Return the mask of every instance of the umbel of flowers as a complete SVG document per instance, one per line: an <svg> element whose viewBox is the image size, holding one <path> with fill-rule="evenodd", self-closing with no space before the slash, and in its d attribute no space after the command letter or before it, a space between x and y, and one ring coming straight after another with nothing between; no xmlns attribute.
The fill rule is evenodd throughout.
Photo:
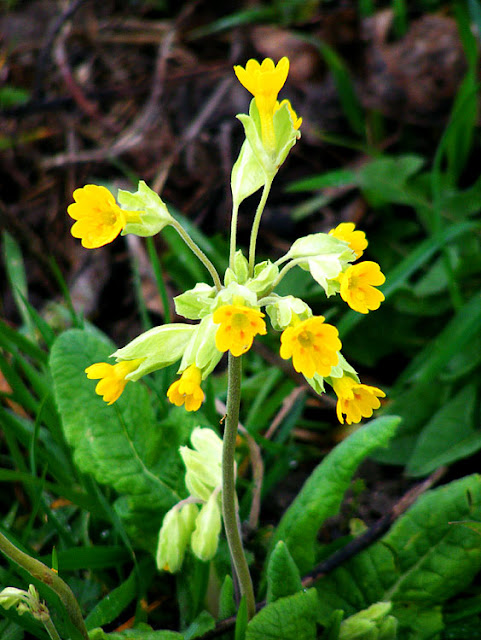
<svg viewBox="0 0 481 640"><path fill-rule="evenodd" d="M278 95L288 77L289 61L284 57L275 65L269 58L260 63L250 59L244 68L237 65L234 69L239 80L253 95L248 114L237 115L244 127L246 138L232 172L233 208L229 266L222 281L214 266L170 213L160 197L141 180L135 193L119 190L116 200L104 186L88 185L74 192L74 203L68 207L68 214L76 220L71 232L87 248L99 247L114 240L119 234L154 235L168 225L173 226L207 268L213 279L213 286L203 282L175 298L176 312L194 323L166 324L149 330L112 355L116 364L94 363L85 370L89 379L99 380L95 390L110 405L119 398L128 382L137 380L146 374L179 361L178 379L172 382L166 396L172 403L189 411L198 411L204 399L202 383L213 370L226 351L237 357L244 355L252 346L254 338L267 333L267 317L273 329L280 332L280 357L292 361L293 366L318 393L324 392L324 382L330 384L338 397L337 416L341 422L354 423L371 416L385 394L378 388L361 384L356 372L341 355L341 342L336 328L326 322L323 315L316 316L305 302L293 296L279 296L275 291L285 274L295 266L308 271L325 292L327 297L337 294L355 311L365 314L379 307L384 297L377 287L386 280L377 263L365 260L358 262L368 244L364 233L352 223L342 223L328 233L316 233L297 239L286 254L276 261L255 262L255 249L260 220L273 179L289 151L299 138L302 119L298 117L288 100L278 101ZM235 246L238 209L242 201L261 187L263 191L253 224L248 258Z"/></svg>
<svg viewBox="0 0 481 640"><path fill-rule="evenodd" d="M218 364L224 353L229 352L229 371L238 371L229 378L229 388L240 385L240 360L251 348L254 340L267 333L268 325L279 334L280 357L291 362L317 393L324 393L326 381L337 395L337 415L340 422L355 423L371 416L385 394L378 388L362 384L356 372L341 353L342 346L337 329L321 315L316 315L303 300L292 295L279 295L275 290L288 271L296 267L307 271L329 297L337 294L356 312L365 314L378 308L385 297L378 288L386 280L377 263L361 259L368 244L364 233L350 223L342 223L328 233L315 233L295 240L287 253L275 261L256 262L256 242L261 219L273 180L288 154L299 138L301 121L288 100L277 99L288 75L289 61L285 56L276 64L269 58L261 62L249 60L245 67L233 67L237 78L252 95L248 114L237 115L245 131L245 138L231 176L233 206L231 222L229 265L223 277L175 218L160 197L141 181L136 192L118 191L117 200L104 186L88 185L75 191L67 213L76 221L71 232L87 248L102 247L120 235L153 236L169 225L175 229L209 272L213 283L200 283L175 298L176 313L190 322L161 325L149 330L112 354L115 363L94 363L85 370L89 379L98 380L95 390L110 405L121 396L127 383L136 381L148 373L179 362L178 378L172 381L167 393L169 401L190 411L198 411L204 399L202 384ZM216 479L201 490L191 466L195 457L203 474L207 473L209 464L199 463L199 449L196 455L182 453L188 470L190 498L177 505L167 514L160 536L157 560L160 567L174 571L179 567L188 543L199 557L208 558L215 552L217 534L205 541L206 522L213 532L219 527L217 515L220 498L231 552L242 588L248 580L242 578L228 530L235 536L236 522L232 512L226 513L226 504L235 504L233 452L227 467L225 454L222 467L231 469L229 477L224 476L221 499ZM253 222L247 255L237 248L236 236L239 208L243 200L261 189L261 194ZM237 421L239 393L228 391L226 433L229 420ZM165 540L177 539L176 549L168 549ZM201 441L196 434L193 448ZM247 607L252 615L252 597ZM227 485L231 494L226 500Z"/></svg>

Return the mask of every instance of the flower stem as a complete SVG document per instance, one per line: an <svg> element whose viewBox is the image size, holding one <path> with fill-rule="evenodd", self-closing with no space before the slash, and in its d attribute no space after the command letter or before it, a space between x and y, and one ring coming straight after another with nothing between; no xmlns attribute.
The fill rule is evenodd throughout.
<svg viewBox="0 0 481 640"><path fill-rule="evenodd" d="M49 617L42 621L47 632L51 639L52 640L61 640L60 636L59 635L53 622L50 617Z"/></svg>
<svg viewBox="0 0 481 640"><path fill-rule="evenodd" d="M212 263L204 253L178 221L174 219L170 224L171 224L186 244L207 269L213 280L217 290L220 291L222 287L221 281L217 271Z"/></svg>
<svg viewBox="0 0 481 640"><path fill-rule="evenodd" d="M252 278L254 271L255 261L256 245L257 237L261 219L272 183L273 177L267 178L263 188L262 195L257 208L251 232L249 251L249 274Z"/></svg>
<svg viewBox="0 0 481 640"><path fill-rule="evenodd" d="M228 362L228 375L227 408L223 444L222 472L223 476L222 485L222 501L224 525L230 553L240 587L241 594L246 600L248 619L252 618L255 613L255 601L252 582L237 522L237 499L235 487L235 462L234 458L239 416L240 400L240 391L242 364L241 357L234 357L229 351Z"/></svg>
<svg viewBox="0 0 481 640"><path fill-rule="evenodd" d="M79 605L69 586L53 571L46 565L24 553L14 545L0 532L0 550L10 559L34 577L41 581L53 590L58 595L64 606L72 624L77 630L76 638L81 638L88 640L89 636L85 625Z"/></svg>
<svg viewBox="0 0 481 640"><path fill-rule="evenodd" d="M238 202L234 202L233 207L231 221L230 247L229 267L234 270L234 259L236 250L237 226L237 222L239 206Z"/></svg>

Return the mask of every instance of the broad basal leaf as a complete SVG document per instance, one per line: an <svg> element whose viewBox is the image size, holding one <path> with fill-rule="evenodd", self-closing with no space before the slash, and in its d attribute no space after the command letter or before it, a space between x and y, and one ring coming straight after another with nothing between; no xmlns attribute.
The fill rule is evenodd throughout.
<svg viewBox="0 0 481 640"><path fill-rule="evenodd" d="M291 596L279 599L263 608L248 624L246 636L246 640L303 640L315 640L316 634L317 594L315 588L307 591L297 593Z"/></svg>
<svg viewBox="0 0 481 640"><path fill-rule="evenodd" d="M481 476L472 475L425 494L400 518L380 541L356 556L318 583L317 587L321 596L319 605L320 621L328 622L331 611L342 608L348 616L367 608L373 603L381 601L393 603L392 615L396 616L405 634L399 636L417 640L423 638L416 629L421 613L431 620L429 627L439 629L439 612L433 617L428 612L468 586L481 567L481 538L477 530L456 524L460 521L481 521ZM408 615L409 608L420 615Z"/></svg>
<svg viewBox="0 0 481 640"><path fill-rule="evenodd" d="M98 482L113 488L121 495L121 515L127 517L132 525L138 524L147 547L151 544L150 537L157 534L163 513L179 500L180 458L176 446L165 447L163 431L155 421L148 394L142 383L128 383L123 394L114 405L108 406L95 392L96 381L88 380L84 371L86 367L95 362L107 361L108 357L115 349L111 344L90 332L74 329L64 333L56 340L51 353L50 362L54 383L56 400L61 416L66 438L74 451L74 460L82 472L92 474Z"/></svg>

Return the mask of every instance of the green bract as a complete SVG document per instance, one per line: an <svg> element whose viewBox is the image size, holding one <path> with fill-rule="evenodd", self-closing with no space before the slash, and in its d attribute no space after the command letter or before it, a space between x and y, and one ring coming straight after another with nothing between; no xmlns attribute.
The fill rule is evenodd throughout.
<svg viewBox="0 0 481 640"><path fill-rule="evenodd" d="M346 268L348 264L356 259L355 253L351 250L346 242L324 233L317 233L300 238L293 243L290 249L283 259L292 259L302 268L309 271L314 279L324 288L325 292L329 296L339 291L339 284L333 280Z"/></svg>
<svg viewBox="0 0 481 640"><path fill-rule="evenodd" d="M282 331L292 323L294 315L298 316L300 320L304 320L312 316L312 312L309 306L302 300L291 295L282 297L272 294L269 298L270 302L266 307L266 311L271 321L273 328L278 331Z"/></svg>
<svg viewBox="0 0 481 640"><path fill-rule="evenodd" d="M117 200L124 207L131 211L140 211L140 222L127 222L122 232L122 235L131 233L143 237L155 235L165 227L171 223L173 219L166 206L157 193L150 189L144 181L139 181L137 192L133 193L120 189L119 188Z"/></svg>
<svg viewBox="0 0 481 640"><path fill-rule="evenodd" d="M111 357L115 357L117 362L144 358L143 362L131 373L127 375L126 379L134 381L151 372L172 364L181 358L188 343L196 327L192 325L177 323L155 327L143 333L127 345L113 353Z"/></svg>
<svg viewBox="0 0 481 640"><path fill-rule="evenodd" d="M340 352L338 352L339 361L337 365L332 367L330 373L329 378L342 378L345 373L349 374L352 378L359 382L359 378L356 371L346 360Z"/></svg>
<svg viewBox="0 0 481 640"><path fill-rule="evenodd" d="M243 200L254 193L266 183L266 175L248 140L245 140L242 146L237 160L233 167L231 177L231 186L234 206L238 207Z"/></svg>
<svg viewBox="0 0 481 640"><path fill-rule="evenodd" d="M194 320L199 319L207 315L210 311L215 297L216 291L215 287L210 286L205 283L197 283L193 289L188 290L174 298L176 312L186 318Z"/></svg>
<svg viewBox="0 0 481 640"><path fill-rule="evenodd" d="M279 274L279 268L269 260L256 264L254 271L254 277L247 282L247 287L258 294L258 296L262 296L270 290L275 282L277 277Z"/></svg>
<svg viewBox="0 0 481 640"><path fill-rule="evenodd" d="M186 446L180 447L179 451L183 460L187 470L185 479L186 485L191 495L204 501L209 499L213 491L221 485L222 477L221 468L222 446L222 442L214 432L210 429L205 429L199 427L193 430L191 441L196 450L193 450Z"/></svg>
<svg viewBox="0 0 481 640"><path fill-rule="evenodd" d="M179 373L183 372L190 365L194 364L202 371L202 379L205 379L214 369L220 360L223 354L216 348L215 341L215 336L218 329L218 325L214 323L211 314L201 320L199 324L195 325L195 329L184 351L183 357L179 369Z"/></svg>
<svg viewBox="0 0 481 640"><path fill-rule="evenodd" d="M239 113L237 117L243 124L247 141L251 148L257 164L251 160L247 151L242 151L236 164L240 162L243 152L245 156L232 179L232 187L237 189L234 199L238 202L254 192L268 181L272 181L278 170L285 160L290 150L300 136L300 132L294 128L288 108L285 104L275 112L273 118L276 143L275 149L271 152L266 149L262 141L260 119L258 110L254 99L250 102L249 115ZM252 171L252 175L246 180L245 175ZM264 173L263 177L259 172L259 166ZM241 187L243 182L245 186Z"/></svg>

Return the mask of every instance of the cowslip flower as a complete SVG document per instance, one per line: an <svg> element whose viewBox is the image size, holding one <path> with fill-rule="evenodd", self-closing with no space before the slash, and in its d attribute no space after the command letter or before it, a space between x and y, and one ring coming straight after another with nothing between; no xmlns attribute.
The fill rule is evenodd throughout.
<svg viewBox="0 0 481 640"><path fill-rule="evenodd" d="M355 229L355 224L351 222L341 223L335 228L329 231L329 235L333 236L348 243L353 252L356 254L356 258L359 259L363 254L368 245L368 242L364 232Z"/></svg>
<svg viewBox="0 0 481 640"><path fill-rule="evenodd" d="M197 411L200 407L204 399L204 393L201 388L202 374L200 369L194 365L190 365L182 374L180 379L171 384L167 392L167 396L170 402L177 406L185 405L186 411Z"/></svg>
<svg viewBox="0 0 481 640"><path fill-rule="evenodd" d="M252 345L254 337L258 334L265 335L267 330L263 318L264 314L258 310L242 305L227 305L219 307L213 314L213 322L220 325L216 333L215 341L217 349L222 352L230 351L233 356L240 356L247 352Z"/></svg>
<svg viewBox="0 0 481 640"><path fill-rule="evenodd" d="M136 223L140 221L140 212L123 210L117 204L114 197L106 187L90 184L82 188L76 189L73 193L74 202L67 209L69 215L76 221L71 230L72 237L81 239L82 246L89 249L101 247L113 241L125 227L128 222Z"/></svg>
<svg viewBox="0 0 481 640"><path fill-rule="evenodd" d="M313 378L315 374L325 377L329 375L332 367L338 363L338 352L341 348L341 342L338 337L338 331L334 326L324 323L325 318L321 316L314 316L286 328L281 335L281 343L280 354L283 359L292 358L294 369L308 378Z"/></svg>
<svg viewBox="0 0 481 640"><path fill-rule="evenodd" d="M261 125L261 134L264 145L269 149L275 149L275 135L273 121L273 116L279 92L285 83L289 69L289 61L287 57L283 57L275 66L271 58L264 59L260 65L255 59L250 59L247 63L245 69L238 65L234 66L236 76L243 86L254 96L259 113Z"/></svg>
<svg viewBox="0 0 481 640"><path fill-rule="evenodd" d="M380 402L379 398L385 397L385 393L380 388L362 384L358 382L350 376L345 375L341 378L332 378L331 383L338 398L336 409L338 419L343 425L345 414L347 424L359 423L362 418L367 418L372 416L374 410L380 408Z"/></svg>
<svg viewBox="0 0 481 640"><path fill-rule="evenodd" d="M354 310L360 313L366 314L371 310L377 310L384 299L384 294L374 287L381 285L385 282L385 277L377 263L370 261L366 261L349 267L345 272L339 274L338 279L340 286L340 294L343 300Z"/></svg>
<svg viewBox="0 0 481 640"><path fill-rule="evenodd" d="M111 405L118 399L123 392L128 381L127 376L138 368L144 359L141 358L132 360L120 362L114 365L106 363L96 363L89 366L85 370L89 379L100 379L100 381L96 386L95 390L98 395L102 396L104 401Z"/></svg>
<svg viewBox="0 0 481 640"><path fill-rule="evenodd" d="M302 123L302 117L298 117L291 104L289 100L285 99L280 102L280 104L277 100L274 109L274 113L276 112L285 105L286 105L290 115L294 129L299 130Z"/></svg>

